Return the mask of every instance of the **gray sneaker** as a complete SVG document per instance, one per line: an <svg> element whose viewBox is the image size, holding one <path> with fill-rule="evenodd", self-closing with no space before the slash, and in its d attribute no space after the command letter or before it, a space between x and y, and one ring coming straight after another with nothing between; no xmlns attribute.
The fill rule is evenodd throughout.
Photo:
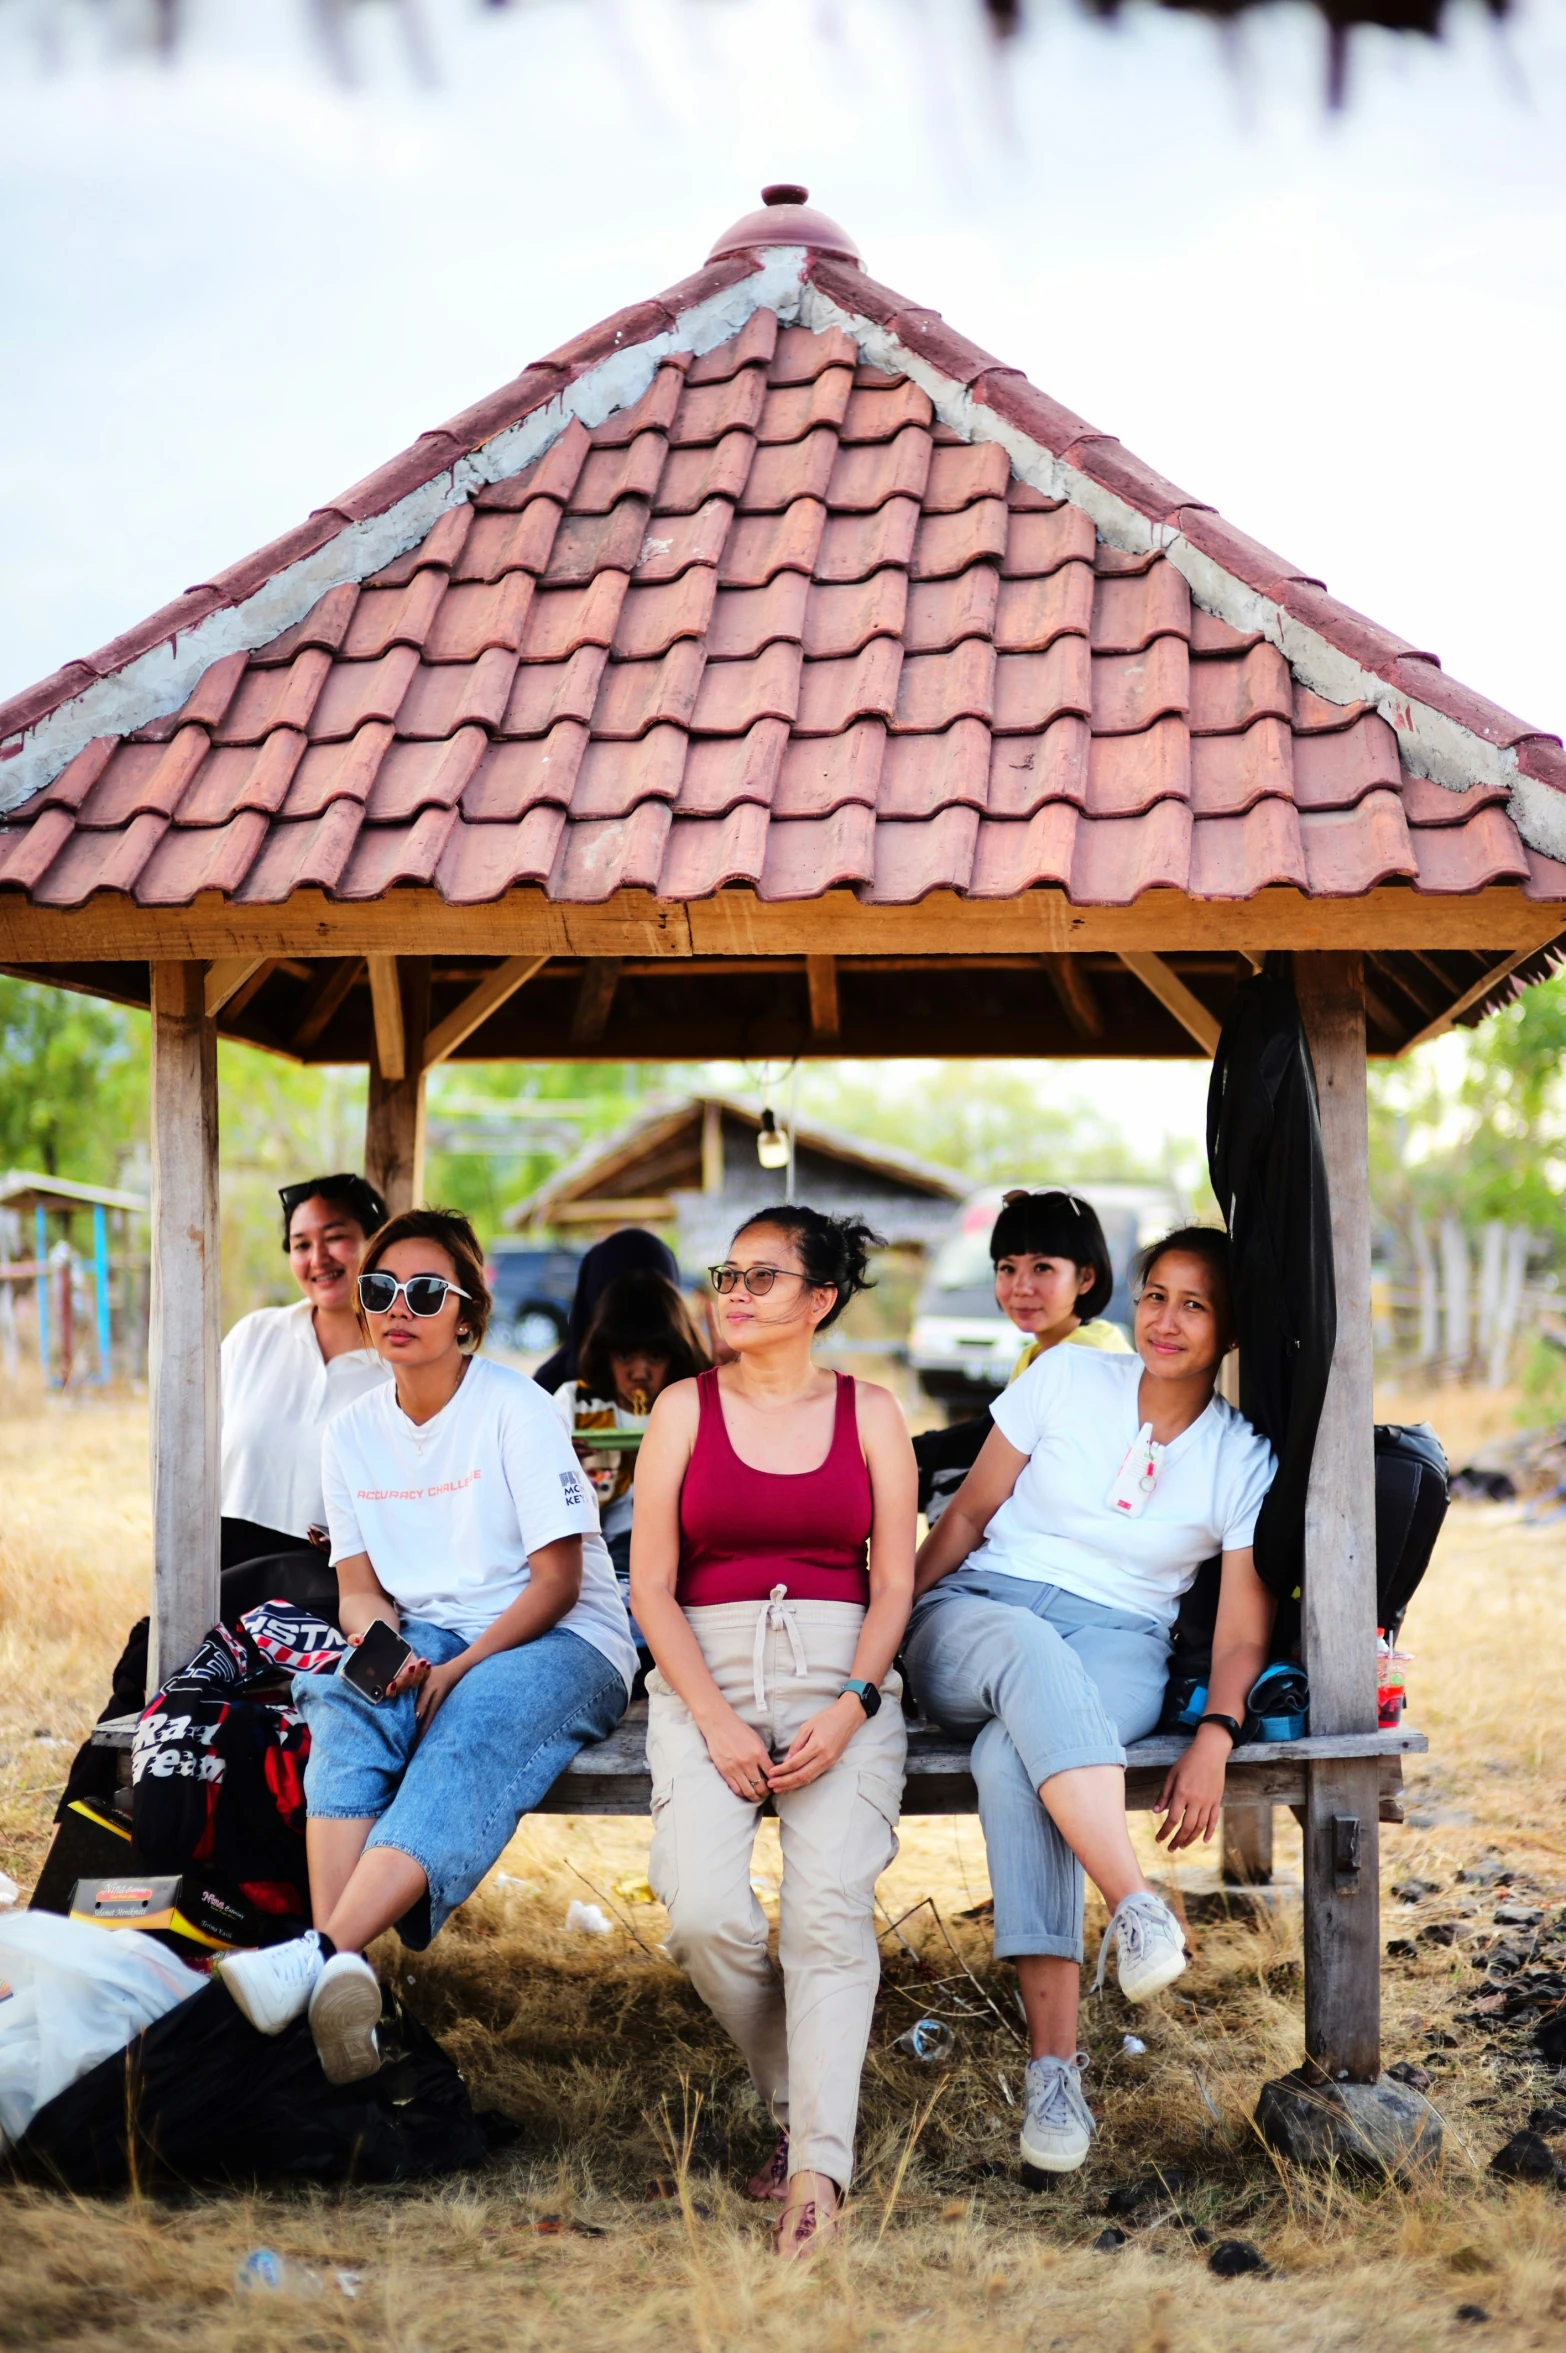
<svg viewBox="0 0 1566 2353"><path fill-rule="evenodd" d="M1150 1891L1136 1891L1120 1900L1101 1943L1094 1984L1095 1993L1103 1988L1111 1942L1118 1946L1117 1973L1121 1992L1130 2003L1143 2002L1175 1980L1189 1965L1182 1926L1165 1903Z"/></svg>
<svg viewBox="0 0 1566 2353"><path fill-rule="evenodd" d="M1077 2169L1084 2162L1096 2127L1082 2091L1081 2077L1089 2056L1081 2051L1072 2058L1042 2057L1028 2063L1025 2081L1025 2115L1019 2142L1024 2167L1057 2174Z"/></svg>

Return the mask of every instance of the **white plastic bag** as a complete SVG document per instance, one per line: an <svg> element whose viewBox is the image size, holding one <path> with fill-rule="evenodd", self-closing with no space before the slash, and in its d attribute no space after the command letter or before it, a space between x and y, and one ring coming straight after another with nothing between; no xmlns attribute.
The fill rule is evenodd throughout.
<svg viewBox="0 0 1566 2353"><path fill-rule="evenodd" d="M107 1930L35 1910L0 1918L0 2149L21 2137L40 2108L103 2059L128 2045L143 2029L204 1986L205 1976L188 1968L153 1937L134 1930Z"/></svg>

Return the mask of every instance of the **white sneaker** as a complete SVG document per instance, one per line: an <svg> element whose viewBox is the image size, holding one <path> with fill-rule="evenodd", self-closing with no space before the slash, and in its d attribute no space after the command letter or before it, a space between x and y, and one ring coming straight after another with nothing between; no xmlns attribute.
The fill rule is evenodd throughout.
<svg viewBox="0 0 1566 2353"><path fill-rule="evenodd" d="M1025 2075L1025 2115L1019 2139L1023 2166L1045 2172L1062 2173L1077 2169L1085 2161L1096 2126L1084 2096L1080 2079L1089 2057L1084 2051L1069 2059L1046 2057L1030 2060Z"/></svg>
<svg viewBox="0 0 1566 2353"><path fill-rule="evenodd" d="M222 1954L212 1967L252 2026L267 2036L278 2034L305 2011L323 1968L318 1935L311 1929L292 1941L270 1947Z"/></svg>
<svg viewBox="0 0 1566 2353"><path fill-rule="evenodd" d="M375 2074L382 2065L376 2030L382 2009L381 1989L374 1969L357 1953L338 1953L322 1967L308 2001L310 2027L327 2081L337 2085L353 2082Z"/></svg>
<svg viewBox="0 0 1566 2353"><path fill-rule="evenodd" d="M1165 1903L1150 1891L1136 1891L1121 1899L1100 1946L1094 1991L1102 1989L1111 1941L1118 1947L1118 1980L1123 1997L1134 2003L1145 2001L1177 1979L1189 1965L1182 1927Z"/></svg>

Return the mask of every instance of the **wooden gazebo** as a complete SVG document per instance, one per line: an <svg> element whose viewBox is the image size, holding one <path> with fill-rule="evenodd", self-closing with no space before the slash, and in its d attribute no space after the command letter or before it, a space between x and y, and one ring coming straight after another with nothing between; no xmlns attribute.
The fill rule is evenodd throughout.
<svg viewBox="0 0 1566 2353"><path fill-rule="evenodd" d="M1306 2049L1331 2074L1368 2082L1379 2070L1377 1818L1387 1760L1419 1738L1376 1732L1366 1064L1498 1004L1566 926L1566 767L1560 744L1447 679L1435 659L1369 622L862 268L850 240L793 190L773 190L690 280L591 329L261 551L0 710L0 964L152 1010L154 1662L183 1658L217 1612L217 1036L371 1069L367 1167L396 1204L420 1193L423 1074L442 1058L1210 1054L1235 983L1270 949L1292 949L1320 1087L1333 1207L1340 1331L1310 1496L1305 1632L1313 1696L1311 1739L1236 1759L1235 1796L1302 1798L1306 1822Z"/></svg>

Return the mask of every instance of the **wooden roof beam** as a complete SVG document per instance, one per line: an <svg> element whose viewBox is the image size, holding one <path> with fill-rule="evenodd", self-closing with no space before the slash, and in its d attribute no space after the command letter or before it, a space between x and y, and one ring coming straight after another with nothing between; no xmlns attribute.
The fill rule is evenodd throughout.
<svg viewBox="0 0 1566 2353"><path fill-rule="evenodd" d="M1405 1053L1445 1032L1467 1011L1538 950L1524 950L1511 955L1491 967L1443 1012L1405 1042L1399 1051Z"/></svg>
<svg viewBox="0 0 1566 2353"><path fill-rule="evenodd" d="M834 1042L840 1037L841 1021L836 957L830 953L806 956L806 968L809 997L812 1042Z"/></svg>
<svg viewBox="0 0 1566 2353"><path fill-rule="evenodd" d="M620 978L622 959L604 956L590 961L583 970L572 1020L569 1043L573 1048L595 1046L601 1042L607 1028Z"/></svg>
<svg viewBox="0 0 1566 2353"><path fill-rule="evenodd" d="M510 957L485 976L430 1033L424 1050L424 1069L429 1070L448 1058L460 1045L550 961L547 955Z"/></svg>
<svg viewBox="0 0 1566 2353"><path fill-rule="evenodd" d="M365 961L361 956L350 956L330 964L322 971L303 1014L287 1043L287 1050L296 1056L305 1056L327 1027L355 985Z"/></svg>
<svg viewBox="0 0 1566 2353"><path fill-rule="evenodd" d="M1047 954L1042 960L1046 974L1075 1033L1086 1042L1098 1041L1104 1034L1103 1015L1080 957L1062 954Z"/></svg>
<svg viewBox="0 0 1566 2353"><path fill-rule="evenodd" d="M1221 1025L1160 955L1149 952L1121 949L1120 960L1188 1033L1210 1058L1216 1052Z"/></svg>
<svg viewBox="0 0 1566 2353"><path fill-rule="evenodd" d="M258 954L219 959L208 965L204 985L205 1014L210 1019L227 1008L231 1019L237 1018L273 969L274 960Z"/></svg>

